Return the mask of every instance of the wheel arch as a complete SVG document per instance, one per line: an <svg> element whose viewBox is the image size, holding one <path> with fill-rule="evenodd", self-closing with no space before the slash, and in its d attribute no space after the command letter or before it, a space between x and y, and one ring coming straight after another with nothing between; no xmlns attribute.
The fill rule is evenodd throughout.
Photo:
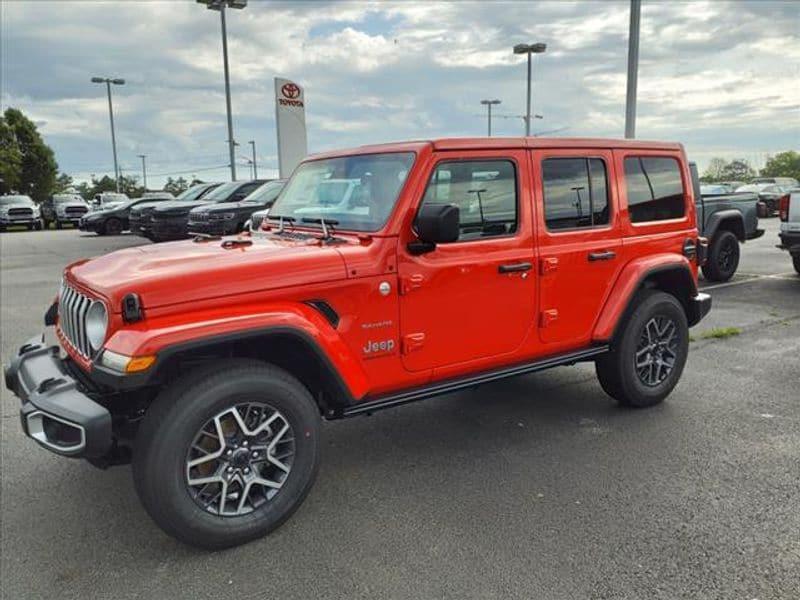
<svg viewBox="0 0 800 600"><path fill-rule="evenodd" d="M593 341L611 343L616 337L622 324L635 306L634 302L637 294L644 289L656 289L672 295L677 298L683 307L690 325L695 324L690 302L698 293L696 281L687 258L679 255L668 255L666 260L663 256L660 262L656 257L639 262L635 261L626 267L615 283L614 289L619 293L612 293L604 306L593 332Z"/></svg>
<svg viewBox="0 0 800 600"><path fill-rule="evenodd" d="M714 236L720 231L730 231L735 234L737 238L740 242L744 242L746 238L746 229L743 215L740 211L731 209L717 212L711 215L708 221L706 229L706 237L713 240Z"/></svg>
<svg viewBox="0 0 800 600"><path fill-rule="evenodd" d="M353 404L355 398L350 386L320 344L305 331L291 326L273 326L260 329L243 331L211 336L176 344L160 351L156 368L149 378L150 383L158 384L175 379L177 375L195 368L201 368L204 363L221 359L236 358L255 359L278 366L291 374L308 389L324 416L336 409Z"/></svg>

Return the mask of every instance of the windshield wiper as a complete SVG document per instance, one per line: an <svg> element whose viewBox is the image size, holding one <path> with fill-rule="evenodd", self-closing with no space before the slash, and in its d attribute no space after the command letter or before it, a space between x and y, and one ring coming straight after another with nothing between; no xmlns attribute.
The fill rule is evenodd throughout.
<svg viewBox="0 0 800 600"><path fill-rule="evenodd" d="M267 217L268 220L279 220L279 230L275 233L284 233L284 222L293 223L297 220L295 217L279 215L274 215L268 214Z"/></svg>
<svg viewBox="0 0 800 600"><path fill-rule="evenodd" d="M320 224L322 228L322 233L323 235L322 240L328 240L332 238L332 236L329 232L329 228L333 231L333 226L338 225L340 221L333 219L328 219L320 217L318 218L303 218L301 222L305 223Z"/></svg>

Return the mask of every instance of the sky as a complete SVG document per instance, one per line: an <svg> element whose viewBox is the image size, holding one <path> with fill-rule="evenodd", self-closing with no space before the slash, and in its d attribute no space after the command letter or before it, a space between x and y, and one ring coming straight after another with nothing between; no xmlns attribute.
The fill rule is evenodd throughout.
<svg viewBox="0 0 800 600"><path fill-rule="evenodd" d="M256 142L259 177L276 175L277 163L273 77L290 77L305 86L309 152L397 140L486 135L486 117L480 99L501 99L493 124L494 135L522 135L527 75L524 57L512 54L514 43L546 42L547 52L534 58L533 110L544 117L533 122L534 135L623 137L624 125L629 1L401 2L278 2L250 0L246 9L227 12L234 129L239 179L249 177L249 139ZM46 1L0 0L0 105L20 108L35 121L54 151L61 170L80 180L114 172L105 86L89 83L92 76L123 77L127 84L113 88L118 156L124 174L141 176L140 154L147 154L149 188L161 187L167 176L228 180L227 137L219 14L191 0ZM682 142L702 169L712 157L744 158L761 167L769 154L800 147L800 9L795 1L700 0L692 2L642 0L637 138Z"/></svg>

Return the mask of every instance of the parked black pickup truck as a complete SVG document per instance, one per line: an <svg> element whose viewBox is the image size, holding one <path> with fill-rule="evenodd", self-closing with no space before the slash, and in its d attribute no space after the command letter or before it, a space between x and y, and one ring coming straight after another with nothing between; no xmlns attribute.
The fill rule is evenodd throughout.
<svg viewBox="0 0 800 600"><path fill-rule="evenodd" d="M702 195L696 165L690 162L696 203L698 230L709 242L708 260L702 268L705 278L710 281L721 282L729 280L735 273L738 267L740 256L739 243L760 237L764 234L764 230L758 228L758 209L759 197L756 193L742 192Z"/></svg>
<svg viewBox="0 0 800 600"><path fill-rule="evenodd" d="M258 188L240 202L227 202L215 204L205 204L192 209L189 214L188 229L190 234L197 233L215 235L226 235L239 233L244 230L245 224L254 212L271 207L285 184L285 180L274 180L266 183Z"/></svg>

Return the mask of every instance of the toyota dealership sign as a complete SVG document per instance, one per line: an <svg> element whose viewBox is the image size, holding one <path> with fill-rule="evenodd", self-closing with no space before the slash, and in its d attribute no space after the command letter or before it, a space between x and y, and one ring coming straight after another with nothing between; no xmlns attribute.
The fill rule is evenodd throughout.
<svg viewBox="0 0 800 600"><path fill-rule="evenodd" d="M307 140L305 118L305 101L303 88L295 82L281 78L275 78L275 92L276 122L280 178L287 178L292 172L299 162L303 160L307 154Z"/></svg>

